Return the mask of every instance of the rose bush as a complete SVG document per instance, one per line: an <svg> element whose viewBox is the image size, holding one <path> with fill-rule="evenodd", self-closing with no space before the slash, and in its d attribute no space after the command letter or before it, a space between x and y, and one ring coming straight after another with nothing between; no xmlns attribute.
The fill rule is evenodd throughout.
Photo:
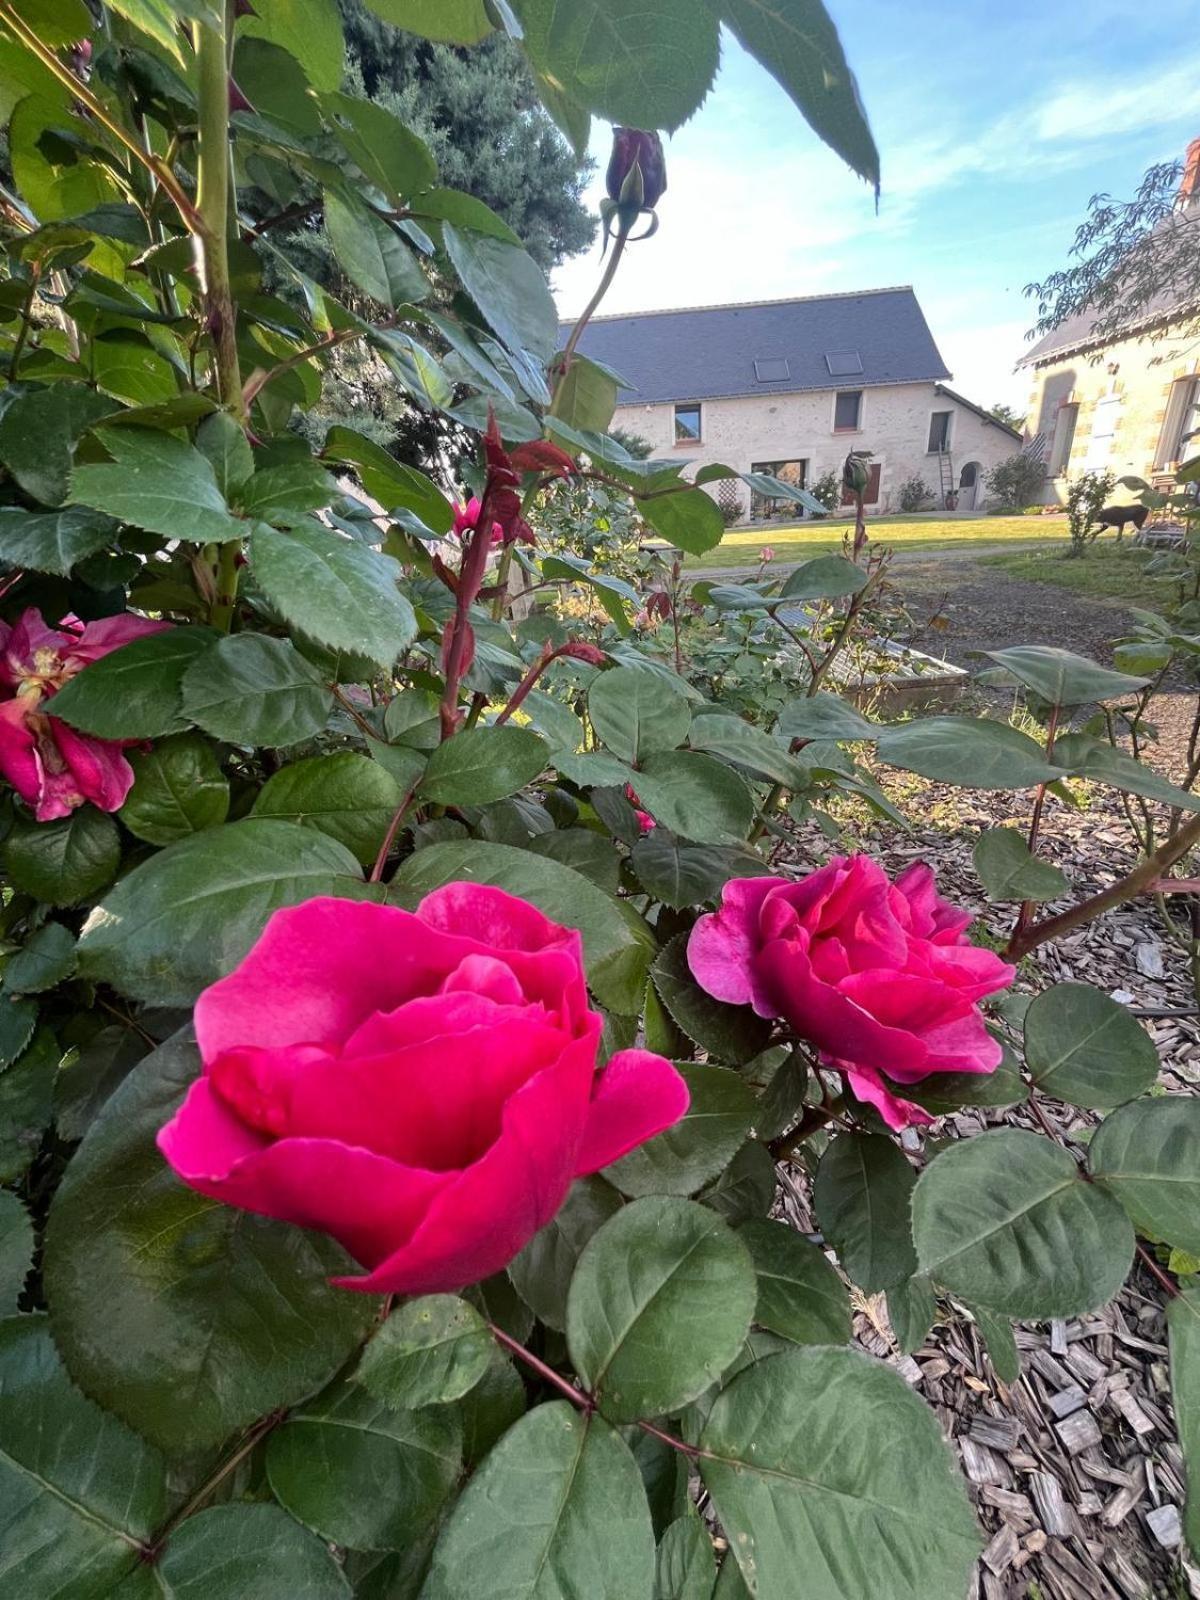
<svg viewBox="0 0 1200 1600"><path fill-rule="evenodd" d="M1016 969L966 937L971 915L938 898L931 868L916 862L891 882L877 863L861 856L833 858L825 867L798 882L769 877L730 881L724 888L719 911L699 918L689 938L689 967L704 990L723 1002L752 1005L760 1016L782 1018L832 1066L845 1073L858 1099L875 1105L890 1128L933 1120L922 1108L895 1095L885 1082L916 1083L933 1073L989 1073L1001 1063L1002 1045L989 1031L977 1002L1011 984Z"/></svg>
<svg viewBox="0 0 1200 1600"><path fill-rule="evenodd" d="M198 997L195 1030L205 1070L157 1142L183 1181L210 1197L333 1235L370 1271L339 1283L365 1292L419 1294L459 1289L500 1271L558 1211L573 1181L613 1162L685 1115L688 1090L670 1063L644 1049L617 1052L597 1076L596 1061L603 1020L588 1004L578 933L551 923L528 903L489 887L457 883L425 897L414 911L323 898L277 913L239 968Z"/></svg>
<svg viewBox="0 0 1200 1600"><path fill-rule="evenodd" d="M866 453L846 463L855 527L843 553L725 584L684 570L722 539L721 485L816 510L807 492L734 465L653 459L611 426L622 377L587 355L587 324L629 250L670 216L662 140L706 99L726 26L858 174L876 185L879 160L835 28L816 0L779 0L769 29L742 0L643 0L636 21L610 0L370 0L389 50L473 45L502 27L578 151L597 117L619 128L594 300L564 338L550 291L506 219L448 182L417 132L342 73L342 14L333 0L0 3L0 100L7 142L0 297L0 1443L6 1587L26 1600L197 1595L209 1600L693 1599L962 1600L981 1541L971 1496L931 1412L892 1367L851 1348L851 1287L911 1353L937 1318L974 1318L998 1384L1019 1376L1010 1318L1081 1316L1117 1292L1141 1249L1144 1292L1165 1297L1184 1460L1200 1450L1195 1292L1176 1280L1181 1252L1199 1253L1197 1099L1157 1093L1154 1043L1110 995L1025 967L1029 995L1002 995L1013 965L1125 899L1185 884L1200 804L1122 747L1112 707L1144 707L1163 660L1124 654L1122 672L1037 644L993 652L990 670L1024 696L1023 724L966 715L881 722L835 691L857 636L874 626L889 561L865 521ZM917 868L893 882L843 840L902 823L889 770L1029 797L1029 825L982 832L973 859L994 956ZM1098 897L1081 897L1039 847L1039 817L1073 788L1115 787L1155 820L1128 872ZM331 425L310 455L323 379L348 344L389 370L415 439L473 439L461 462L403 463L357 426ZM655 543L616 573L590 558L589 498L603 496L604 519ZM1041 1095L1104 1117L1089 1139L1042 1137ZM306 239L319 227L335 264L317 284ZM782 1197L801 1195L818 1231L798 1234Z"/></svg>

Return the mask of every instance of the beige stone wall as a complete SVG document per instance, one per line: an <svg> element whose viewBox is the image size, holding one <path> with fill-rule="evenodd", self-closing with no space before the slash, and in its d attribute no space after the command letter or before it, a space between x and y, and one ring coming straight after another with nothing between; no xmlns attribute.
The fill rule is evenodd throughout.
<svg viewBox="0 0 1200 1600"><path fill-rule="evenodd" d="M859 432L833 431L834 390L701 401L703 440L698 444L675 444L672 403L620 406L613 424L649 440L657 457L681 456L698 465L719 462L747 471L758 463L806 458L810 484L831 469L838 472L849 449L870 450L881 465L879 510L896 509L899 485L918 472L935 494L938 489L938 457L927 453L931 412L952 411L950 450L956 477L965 463L978 462L984 472L1021 448L1009 433L936 392L931 382L870 387L864 390Z"/></svg>
<svg viewBox="0 0 1200 1600"><path fill-rule="evenodd" d="M1051 361L1032 370L1027 429L1047 436L1047 464L1053 469L1047 477L1045 503L1063 503L1069 479L1087 470L1111 470L1116 476L1163 477L1163 469L1156 465L1168 404L1175 381L1200 375L1200 356L1194 339L1185 341L1169 337L1129 339L1103 349ZM1069 459L1063 462L1060 451L1052 455L1063 406L1079 406ZM1132 491L1121 489L1113 497L1133 498Z"/></svg>

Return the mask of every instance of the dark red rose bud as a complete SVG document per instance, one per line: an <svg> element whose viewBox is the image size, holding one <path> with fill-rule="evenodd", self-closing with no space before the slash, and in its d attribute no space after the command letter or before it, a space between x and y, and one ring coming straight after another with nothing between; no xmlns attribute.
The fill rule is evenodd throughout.
<svg viewBox="0 0 1200 1600"><path fill-rule="evenodd" d="M643 210L653 210L667 188L664 152L658 132L619 127L614 128L613 148L607 172L606 186L609 199L622 208L629 207L634 215Z"/></svg>
<svg viewBox="0 0 1200 1600"><path fill-rule="evenodd" d="M843 485L850 492L857 495L865 494L870 480L870 468L866 457L860 453L852 452L846 456L843 472Z"/></svg>

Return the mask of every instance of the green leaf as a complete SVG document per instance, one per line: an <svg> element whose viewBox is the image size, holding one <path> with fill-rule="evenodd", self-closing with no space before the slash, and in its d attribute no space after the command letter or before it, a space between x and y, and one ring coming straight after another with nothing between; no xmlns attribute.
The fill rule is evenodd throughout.
<svg viewBox="0 0 1200 1600"><path fill-rule="evenodd" d="M699 843L731 845L744 843L754 820L755 799L744 781L732 770L711 756L685 751L665 751L649 756L634 781L642 805L659 821L674 832Z"/></svg>
<svg viewBox="0 0 1200 1600"><path fill-rule="evenodd" d="M9 392L12 397L0 416L0 460L27 495L44 505L56 506L66 500L74 450L81 436L102 417L118 408L113 400L77 383L61 383L44 390Z"/></svg>
<svg viewBox="0 0 1200 1600"><path fill-rule="evenodd" d="M52 1119L55 1077L60 1063L61 1053L49 1028L41 1028L21 1055L0 1074L0 1183L14 1183L26 1174L39 1150L45 1133Z"/></svg>
<svg viewBox="0 0 1200 1600"><path fill-rule="evenodd" d="M636 841L631 852L631 864L639 880L648 893L674 909L681 909L717 899L724 884L732 877L768 875L770 871L769 863L751 850L689 844L678 840L666 827L657 827Z"/></svg>
<svg viewBox="0 0 1200 1600"><path fill-rule="evenodd" d="M251 814L256 817L270 817L311 827L344 845L363 866L372 865L390 822L402 799L400 786L381 764L353 751L341 751L330 755L315 757L285 766L268 780L257 797Z"/></svg>
<svg viewBox="0 0 1200 1600"><path fill-rule="evenodd" d="M916 1274L889 1289L886 1296L888 1316L901 1353L908 1356L922 1346L933 1325L937 1309L935 1292L929 1278L923 1274Z"/></svg>
<svg viewBox="0 0 1200 1600"><path fill-rule="evenodd" d="M1138 1231L1200 1256L1200 1101L1190 1096L1167 1096L1138 1100L1124 1106L1103 1121L1089 1146L1088 1167L1097 1183L1116 1197Z"/></svg>
<svg viewBox="0 0 1200 1600"><path fill-rule="evenodd" d="M892 1089L903 1098L911 1099L936 1116L952 1113L966 1106L1004 1108L1020 1103L1028 1097L1028 1091L1012 1053L1006 1050L1000 1065L990 1073L934 1073L914 1084L891 1084Z"/></svg>
<svg viewBox="0 0 1200 1600"><path fill-rule="evenodd" d="M455 1295L439 1294L414 1298L392 1312L368 1345L355 1375L374 1398L397 1410L411 1410L458 1401L483 1378L491 1362L494 1345L482 1318L470 1304Z"/></svg>
<svg viewBox="0 0 1200 1600"><path fill-rule="evenodd" d="M1105 668L1068 650L1047 646L1021 646L983 653L1052 706L1073 706L1131 695L1148 684L1148 679Z"/></svg>
<svg viewBox="0 0 1200 1600"><path fill-rule="evenodd" d="M808 771L789 755L785 746L772 736L735 715L706 714L695 718L688 734L689 748L713 755L730 764L745 769L752 777L782 784L790 790L798 790L809 786Z"/></svg>
<svg viewBox="0 0 1200 1600"><path fill-rule="evenodd" d="M66 818L40 823L18 817L0 847L0 863L14 886L53 906L73 905L87 900L112 880L120 862L120 837L112 817L88 805L75 810Z"/></svg>
<svg viewBox="0 0 1200 1600"><path fill-rule="evenodd" d="M1054 985L1035 998L1024 1016L1024 1041L1026 1065L1036 1087L1071 1104L1097 1109L1109 1109L1144 1093L1158 1079L1159 1057L1153 1041L1128 1009L1091 985L1071 982Z"/></svg>
<svg viewBox="0 0 1200 1600"><path fill-rule="evenodd" d="M412 248L402 234L370 206L347 191L326 190L324 202L325 223L337 262L357 288L373 299L393 310L403 305L418 302L429 294L430 285Z"/></svg>
<svg viewBox="0 0 1200 1600"><path fill-rule="evenodd" d="M1045 902L1055 900L1068 891L1069 885L1060 869L1033 856L1023 835L1018 829L1000 826L989 829L980 835L974 847L973 858L975 869L990 901L1027 901Z"/></svg>
<svg viewBox="0 0 1200 1600"><path fill-rule="evenodd" d="M655 1197L634 1201L605 1224L585 1247L572 1280L567 1303L567 1342L575 1369L609 1418L619 1423L672 1412L699 1396L729 1366L744 1342L754 1310L756 1283L748 1250L722 1220L709 1209L678 1198Z"/></svg>
<svg viewBox="0 0 1200 1600"><path fill-rule="evenodd" d="M321 92L339 89L343 74L345 54L341 25L336 0L257 0L252 13L239 18L238 36L263 38L285 49L298 60L313 87Z"/></svg>
<svg viewBox="0 0 1200 1600"><path fill-rule="evenodd" d="M1172 1400L1188 1478L1188 1487L1183 1533L1194 1557L1200 1558L1200 1287L1182 1286L1179 1295L1167 1303Z"/></svg>
<svg viewBox="0 0 1200 1600"><path fill-rule="evenodd" d="M488 16L484 0L367 0L368 8L386 21L423 37L452 44L468 45L477 43L492 31L493 25Z"/></svg>
<svg viewBox="0 0 1200 1600"><path fill-rule="evenodd" d="M138 838L158 846L168 845L225 822L230 804L230 787L208 742L197 734L182 734L155 744L150 750L130 752L129 760L134 773L134 783L119 813L122 823Z"/></svg>
<svg viewBox="0 0 1200 1600"><path fill-rule="evenodd" d="M555 392L553 414L575 428L604 431L612 420L617 401L619 386L611 371L576 352L566 373L560 380Z"/></svg>
<svg viewBox="0 0 1200 1600"><path fill-rule="evenodd" d="M734 1006L715 1000L702 989L692 975L687 958L688 932L674 936L655 961L650 973L660 998L678 1027L713 1059L740 1066L765 1050L771 1031L771 1020L758 1017L751 1006Z"/></svg>
<svg viewBox="0 0 1200 1600"><path fill-rule="evenodd" d="M185 626L136 639L93 662L66 683L54 697L53 714L74 727L104 739L150 739L178 731L187 725L180 711L182 680L187 669L212 646L217 636L205 627Z"/></svg>
<svg viewBox="0 0 1200 1600"><path fill-rule="evenodd" d="M426 143L382 104L344 94L324 96L323 106L338 119L337 136L366 178L398 204L436 183L437 164Z"/></svg>
<svg viewBox="0 0 1200 1600"><path fill-rule="evenodd" d="M820 1229L852 1280L869 1293L891 1289L913 1275L918 1268L910 1230L910 1205L916 1175L898 1147L884 1136L841 1133L832 1139L821 1158L814 1187L814 1205Z"/></svg>
<svg viewBox="0 0 1200 1600"><path fill-rule="evenodd" d="M162 1555L150 1571L155 1585L148 1593L160 1593L164 1600L247 1600L251 1594L255 1600L350 1600L351 1588L330 1551L275 1504L236 1503L211 1507L187 1518L172 1534Z"/></svg>
<svg viewBox="0 0 1200 1600"><path fill-rule="evenodd" d="M461 1461L461 1426L454 1408L433 1405L420 1410L399 1410L359 1385L345 1383L292 1410L285 1424L272 1435L266 1453L266 1472L275 1496L292 1515L330 1542L358 1549L404 1550L431 1524L457 1480Z"/></svg>
<svg viewBox="0 0 1200 1600"><path fill-rule="evenodd" d="M67 576L78 562L107 548L114 542L118 524L101 514L79 507L37 513L13 507L0 508L0 558L11 568Z"/></svg>
<svg viewBox="0 0 1200 1600"><path fill-rule="evenodd" d="M581 932L589 984L602 1006L629 1016L639 1009L654 948L652 937L640 921L626 917L619 905L571 868L515 847L466 840L435 844L416 853L403 863L392 882L396 891L419 895L457 880L490 883L533 902L547 917Z"/></svg>
<svg viewBox="0 0 1200 1600"><path fill-rule="evenodd" d="M321 731L329 717L333 696L320 671L306 660L289 641L249 632L222 638L197 658L185 672L182 683L182 710L185 717L216 738L236 744L274 748L296 744Z"/></svg>
<svg viewBox="0 0 1200 1600"><path fill-rule="evenodd" d="M560 862L578 871L607 894L614 896L618 893L621 861L609 838L586 827L571 827L541 834L528 841L528 848L535 853Z"/></svg>
<svg viewBox="0 0 1200 1600"><path fill-rule="evenodd" d="M480 1600L480 1596L504 1596L506 1600L629 1600L652 1595L655 1553L649 1510L637 1463L619 1435L598 1415L583 1415L562 1399L539 1406L518 1421L488 1455L461 1495L435 1548L422 1600Z"/></svg>
<svg viewBox="0 0 1200 1600"><path fill-rule="evenodd" d="M69 929L59 922L49 921L32 934L24 946L9 957L3 973L4 989L11 994L28 994L45 992L72 975L75 967L75 937Z"/></svg>
<svg viewBox="0 0 1200 1600"><path fill-rule="evenodd" d="M851 1316L848 1292L822 1252L786 1223L763 1219L749 1222L738 1229L738 1236L750 1251L756 1274L758 1296L753 1320L757 1324L797 1344L846 1344L851 1339Z"/></svg>
<svg viewBox="0 0 1200 1600"><path fill-rule="evenodd" d="M20 1056L32 1039L37 1022L38 1010L35 1002L25 999L18 999L5 992L0 992L0 1069L8 1066Z"/></svg>
<svg viewBox="0 0 1200 1600"><path fill-rule="evenodd" d="M779 599L814 600L834 599L856 594L866 587L868 576L864 570L844 556L830 554L817 557L802 563L789 574L779 594Z"/></svg>
<svg viewBox="0 0 1200 1600"><path fill-rule="evenodd" d="M674 750L687 738L692 719L691 709L685 696L655 676L634 668L620 667L597 674L588 693L588 713L598 737L620 760L637 762L654 752Z"/></svg>
<svg viewBox="0 0 1200 1600"><path fill-rule="evenodd" d="M823 692L810 697L789 702L780 713L776 725L776 733L788 739L796 738L843 741L875 740L879 733L879 726L865 717L849 702L835 695Z"/></svg>
<svg viewBox="0 0 1200 1600"><path fill-rule="evenodd" d="M637 499L637 511L655 531L670 544L694 555L701 555L714 548L721 542L725 529L720 509L712 498L701 489L692 488L670 493L660 493Z"/></svg>
<svg viewBox="0 0 1200 1600"><path fill-rule="evenodd" d="M390 557L314 523L305 523L284 533L265 525L257 527L250 541L250 560L257 580L268 600L288 623L327 648L364 655L386 670L417 636L417 622L412 607L396 585L402 574L398 563Z"/></svg>
<svg viewBox="0 0 1200 1600"><path fill-rule="evenodd" d="M482 805L515 794L538 775L548 762L548 751L543 739L529 728L501 725L465 729L439 745L432 753L418 791L425 801L445 805Z"/></svg>
<svg viewBox="0 0 1200 1600"><path fill-rule="evenodd" d="M963 1299L1018 1319L1078 1316L1109 1300L1123 1282L1133 1257L1134 1234L1119 1204L1097 1184L1086 1182L1069 1153L1041 1136L1018 1130L997 1130L948 1146L924 1170L913 1196L913 1232L922 1271Z"/></svg>
<svg viewBox="0 0 1200 1600"><path fill-rule="evenodd" d="M139 1544L149 1540L167 1510L165 1467L157 1451L78 1392L66 1375L43 1315L24 1315L0 1321L0 1496L5 1508L5 1578L11 1594L24 1597L72 1596L74 1600L101 1600L140 1564Z"/></svg>
<svg viewBox="0 0 1200 1600"><path fill-rule="evenodd" d="M1200 811L1200 796L1170 783L1158 773L1126 752L1085 734L1068 734L1059 739L1055 746L1055 759L1074 775L1186 810Z"/></svg>
<svg viewBox="0 0 1200 1600"><path fill-rule="evenodd" d="M347 1267L346 1255L327 1238L201 1197L180 1183L158 1152L154 1137L178 1107L200 1068L198 1051L179 1034L139 1064L106 1104L72 1160L49 1211L44 1271L57 1343L75 1380L92 1396L170 1453L214 1446L270 1409L298 1403L333 1376L365 1333L377 1311L374 1299L334 1289L326 1280Z"/></svg>
<svg viewBox="0 0 1200 1600"><path fill-rule="evenodd" d="M76 467L70 479L70 503L94 509L147 531L193 544L220 543L241 538L248 528L233 516L219 488L211 462L191 445L169 433L129 427L105 432L105 446L112 459L109 463Z"/></svg>
<svg viewBox="0 0 1200 1600"><path fill-rule="evenodd" d="M935 716L881 729L878 739L878 757L884 763L917 773L927 778L980 789L1021 789L1066 776L1066 769L1048 762L1041 747L1026 735L998 721L964 716Z"/></svg>
<svg viewBox="0 0 1200 1600"><path fill-rule="evenodd" d="M734 1226L764 1215L771 1209L776 1189L775 1162L762 1142L752 1139L745 1143L716 1182L698 1196L699 1201L715 1210Z"/></svg>
<svg viewBox="0 0 1200 1600"><path fill-rule="evenodd" d="M158 1005L190 1005L200 991L233 968L256 940L272 911L322 894L361 899L374 893L361 879L357 861L343 846L312 829L273 819L253 818L205 830L154 855L129 872L87 919L79 944L80 973L94 982L106 982L132 998Z"/></svg>
<svg viewBox="0 0 1200 1600"><path fill-rule="evenodd" d="M657 1555L655 1600L711 1600L716 1576L716 1567L714 1549L706 1528L698 1515L693 1511L671 1523L659 1543Z"/></svg>
<svg viewBox="0 0 1200 1600"><path fill-rule="evenodd" d="M689 1089L690 1103L685 1118L603 1170L607 1179L625 1194L635 1197L650 1195L692 1195L716 1178L727 1166L748 1135L756 1103L754 1093L738 1073L714 1064L682 1062L676 1064Z"/></svg>
<svg viewBox="0 0 1200 1600"><path fill-rule="evenodd" d="M197 430L195 442L197 450L210 462L221 495L227 496L241 488L255 471L252 452L244 430L228 412L217 412L203 421Z"/></svg>
<svg viewBox="0 0 1200 1600"><path fill-rule="evenodd" d="M483 1459L508 1429L525 1413L527 1402L525 1387L512 1361L495 1348L484 1378L457 1404L463 1430L463 1457L468 1466L474 1467Z"/></svg>
<svg viewBox="0 0 1200 1600"><path fill-rule="evenodd" d="M1002 1382L1010 1386L1016 1383L1020 1375L1020 1356L1011 1322L1007 1317L981 1307L973 1307L972 1312L997 1376Z"/></svg>
<svg viewBox="0 0 1200 1600"><path fill-rule="evenodd" d="M0 1190L0 1314L6 1317L17 1309L17 1302L32 1264L34 1249L34 1236L32 1220L17 1195Z"/></svg>
<svg viewBox="0 0 1200 1600"><path fill-rule="evenodd" d="M509 1265L508 1272L519 1295L542 1322L559 1331L565 1329L568 1288L582 1249L601 1225L620 1210L623 1202L615 1189L602 1178L593 1175L574 1182L562 1207Z"/></svg>
<svg viewBox="0 0 1200 1600"><path fill-rule="evenodd" d="M526 351L544 365L549 361L557 345L558 316L546 280L539 267L524 249L488 233L446 222L442 231L446 250L462 284L503 345L516 355Z"/></svg>
<svg viewBox="0 0 1200 1600"><path fill-rule="evenodd" d="M803 1571L805 1600L862 1600L866 1595L911 1600L964 1595L981 1542L965 1488L935 1417L895 1371L852 1350L812 1348L773 1355L743 1371L718 1397L702 1434L699 1467L750 1593L760 1600L787 1600L796 1593L796 1574Z"/></svg>
<svg viewBox="0 0 1200 1600"><path fill-rule="evenodd" d="M534 65L570 99L608 122L675 131L697 110L711 87L718 63L717 20L688 0L657 0L651 8L634 0L581 0L567 7L550 0L513 0L526 34L525 47Z"/></svg>
<svg viewBox="0 0 1200 1600"><path fill-rule="evenodd" d="M443 494L426 475L398 461L374 441L342 425L336 425L328 431L322 453L324 459L348 464L356 468L367 492L389 512L401 507L412 512L436 534L448 534L453 524L453 510Z"/></svg>

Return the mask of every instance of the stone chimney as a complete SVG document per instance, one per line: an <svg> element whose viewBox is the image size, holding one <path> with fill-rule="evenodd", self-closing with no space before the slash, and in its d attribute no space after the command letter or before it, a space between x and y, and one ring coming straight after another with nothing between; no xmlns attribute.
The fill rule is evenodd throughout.
<svg viewBox="0 0 1200 1600"><path fill-rule="evenodd" d="M1188 145L1185 157L1184 171L1178 194L1178 202L1181 208L1191 210L1200 206L1200 138L1196 138Z"/></svg>

